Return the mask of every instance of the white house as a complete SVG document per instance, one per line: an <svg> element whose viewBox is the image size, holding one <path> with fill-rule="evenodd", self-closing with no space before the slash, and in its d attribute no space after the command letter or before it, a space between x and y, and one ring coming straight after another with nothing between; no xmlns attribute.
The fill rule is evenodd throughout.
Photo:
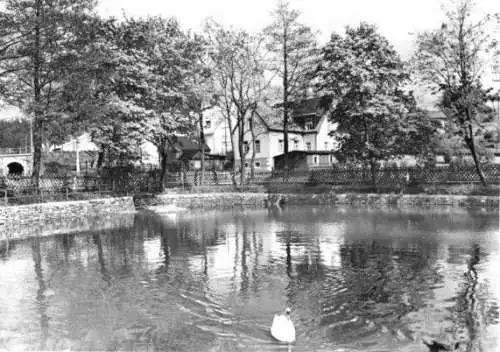
<svg viewBox="0 0 500 352"><path fill-rule="evenodd" d="M322 97L304 100L291 109L291 121L288 129L289 151L299 150L312 152L317 151L333 151L339 146L330 133L336 130L337 125L329 120L326 111L332 100L327 97ZM255 157L254 166L256 171L262 171L271 170L274 166L273 157L282 154L284 150L282 115L281 109L276 108L268 114L259 113L255 122ZM205 139L212 152L223 154L232 150L231 145L230 134L225 119L216 114L215 110L205 118ZM252 133L247 129L244 143L246 152L245 161L248 167L251 161L252 151ZM239 154L237 149L235 153L238 160Z"/></svg>

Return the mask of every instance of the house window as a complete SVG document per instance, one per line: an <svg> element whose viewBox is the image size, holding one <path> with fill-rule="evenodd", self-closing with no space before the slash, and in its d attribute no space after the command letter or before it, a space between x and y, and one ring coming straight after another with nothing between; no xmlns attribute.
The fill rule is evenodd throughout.
<svg viewBox="0 0 500 352"><path fill-rule="evenodd" d="M247 163L246 161L244 165L246 166L244 167L246 167L250 166L249 165L248 161Z"/></svg>
<svg viewBox="0 0 500 352"><path fill-rule="evenodd" d="M310 151L312 149L311 142L307 142L306 145L307 150Z"/></svg>
<svg viewBox="0 0 500 352"><path fill-rule="evenodd" d="M314 155L313 158L313 162L314 164L318 164L318 156Z"/></svg>
<svg viewBox="0 0 500 352"><path fill-rule="evenodd" d="M327 150L328 150L328 142L324 142L324 149Z"/></svg>
<svg viewBox="0 0 500 352"><path fill-rule="evenodd" d="M298 150L298 146L299 142L298 139L294 139L293 141L294 145L294 150Z"/></svg>
<svg viewBox="0 0 500 352"><path fill-rule="evenodd" d="M250 148L249 145L248 141L244 141L244 152L247 153L248 153Z"/></svg>
<svg viewBox="0 0 500 352"><path fill-rule="evenodd" d="M255 167L259 168L261 165L262 164L258 161L255 162Z"/></svg>
<svg viewBox="0 0 500 352"><path fill-rule="evenodd" d="M256 153L260 153L261 152L260 145L261 147L260 143L260 140L256 140L255 143L255 151Z"/></svg>
<svg viewBox="0 0 500 352"><path fill-rule="evenodd" d="M211 120L205 120L205 124L204 128L209 129L211 128Z"/></svg>
<svg viewBox="0 0 500 352"><path fill-rule="evenodd" d="M312 120L308 120L305 124L305 129L308 130L312 130L314 127L313 121Z"/></svg>
<svg viewBox="0 0 500 352"><path fill-rule="evenodd" d="M279 150L282 152L284 149L283 140L280 139L279 142Z"/></svg>

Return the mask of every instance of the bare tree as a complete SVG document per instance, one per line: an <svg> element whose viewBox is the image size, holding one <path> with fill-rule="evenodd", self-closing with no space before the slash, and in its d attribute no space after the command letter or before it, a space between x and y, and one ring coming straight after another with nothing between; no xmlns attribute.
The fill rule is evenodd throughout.
<svg viewBox="0 0 500 352"><path fill-rule="evenodd" d="M488 100L488 92L482 85L483 56L488 52L499 55L498 42L487 34L485 25L492 20L498 22L500 18L499 14L490 14L475 23L472 19L473 11L473 4L471 0L453 0L446 12L446 19L439 29L418 34L417 41L418 46L413 60L417 71L424 80L432 85L442 94L439 104L449 119L452 133L460 136L471 153L478 174L483 185L487 185L479 160L476 140L484 126L481 120L483 110Z"/></svg>
<svg viewBox="0 0 500 352"><path fill-rule="evenodd" d="M318 53L316 37L311 28L300 23L298 20L300 12L290 8L289 3L281 1L275 11L272 13L273 21L269 26L264 29L264 33L268 39L268 49L275 54L274 63L272 70L282 79L283 107L284 154L287 154L289 149L288 140L288 129L290 106L291 101L298 98L308 86L308 81Z"/></svg>
<svg viewBox="0 0 500 352"><path fill-rule="evenodd" d="M256 83L264 80L263 42L262 38L252 36L244 31L224 28L215 22L207 22L206 31L210 45L210 57L212 61L212 74L215 90L218 97L217 104L228 124L233 152L233 162L234 168L233 183L237 184L235 172L240 172L240 185L244 186L246 169L245 158L250 149L248 143L245 139L249 130L249 120L261 96L261 92L264 86Z"/></svg>

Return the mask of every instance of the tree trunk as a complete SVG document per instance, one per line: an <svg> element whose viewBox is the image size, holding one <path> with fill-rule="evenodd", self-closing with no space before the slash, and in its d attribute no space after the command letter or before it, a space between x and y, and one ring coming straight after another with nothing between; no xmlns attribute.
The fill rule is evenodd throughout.
<svg viewBox="0 0 500 352"><path fill-rule="evenodd" d="M168 156L165 150L165 148L161 148L164 150L159 150L161 161L160 179L161 181L160 186L160 190L163 192L165 190L167 181L166 178L167 170L167 166Z"/></svg>
<svg viewBox="0 0 500 352"><path fill-rule="evenodd" d="M34 186L38 189L39 185L41 168L42 138L43 120L43 116L41 90L41 83L40 79L41 69L41 32L40 28L41 24L41 0L36 0L35 7L36 25L35 23L34 38L33 65L33 78L34 100L33 146L33 162L32 179Z"/></svg>
<svg viewBox="0 0 500 352"><path fill-rule="evenodd" d="M237 184L236 175L238 168L237 163L237 159L238 161L236 154L237 148L236 143L233 132L231 132L231 136L230 136L232 148L233 154L232 152L233 164L233 171L231 176L233 185L234 186L238 185Z"/></svg>
<svg viewBox="0 0 500 352"><path fill-rule="evenodd" d="M41 112L37 109L39 111L35 111L33 139L33 145L34 149L33 154L33 162L32 179L34 187L39 188L39 183L41 171L42 147L42 137L43 121L43 117L41 116Z"/></svg>
<svg viewBox="0 0 500 352"><path fill-rule="evenodd" d="M245 185L245 160L246 152L244 142L244 121L242 116L238 120L238 136L239 134L238 148L240 156L240 188L243 188Z"/></svg>
<svg viewBox="0 0 500 352"><path fill-rule="evenodd" d="M287 35L286 26L284 26L283 39L283 70L284 68L283 75L283 128L284 158L285 170L288 170L288 117L288 83L288 60Z"/></svg>
<svg viewBox="0 0 500 352"><path fill-rule="evenodd" d="M204 135L203 116L203 112L200 112L199 115L200 132L199 139L201 156L200 175L199 183L202 187L204 182L205 162L205 140Z"/></svg>
<svg viewBox="0 0 500 352"><path fill-rule="evenodd" d="M284 141L284 154L286 155L288 152L288 92L288 83L289 85L288 78L288 49L287 44L288 35L286 26L284 26L283 37L283 70L284 68L283 75L283 119Z"/></svg>
<svg viewBox="0 0 500 352"><path fill-rule="evenodd" d="M371 180L372 186L375 191L376 188L376 161L374 157L372 155L370 158L370 162ZM371 152L370 153L371 155Z"/></svg>
<svg viewBox="0 0 500 352"><path fill-rule="evenodd" d="M231 112L229 108L227 108L225 117L228 125L230 137L231 146L232 150L233 164L233 171L231 176L233 185L234 186L236 187L237 183L236 177L237 167L236 145L235 134L235 129L233 129L233 126L231 118ZM227 151L226 149L226 153L227 155Z"/></svg>
<svg viewBox="0 0 500 352"><path fill-rule="evenodd" d="M465 137L465 142L468 147L470 151L475 165L476 171L484 187L487 187L487 182L482 170L477 154L475 147L474 137L473 135L472 128L469 124L468 129L469 129L468 133L469 135Z"/></svg>
<svg viewBox="0 0 500 352"><path fill-rule="evenodd" d="M252 141L252 150L250 168L250 178L252 179L254 178L255 170L255 157L256 153L255 146L255 141L256 135L255 137L254 123L253 118L254 120L254 112L253 110L250 118L249 121L249 127L251 135Z"/></svg>
<svg viewBox="0 0 500 352"><path fill-rule="evenodd" d="M101 169L104 161L105 153L105 146L103 143L101 146L101 149L98 154L98 157L96 165L96 169L99 170Z"/></svg>

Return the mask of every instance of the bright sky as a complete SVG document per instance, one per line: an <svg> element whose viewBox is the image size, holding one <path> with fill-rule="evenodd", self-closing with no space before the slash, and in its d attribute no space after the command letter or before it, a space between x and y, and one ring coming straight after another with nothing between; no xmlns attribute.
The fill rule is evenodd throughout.
<svg viewBox="0 0 500 352"><path fill-rule="evenodd" d="M326 42L333 31L342 32L346 25L357 25L361 20L377 24L381 33L389 39L405 59L411 54L413 37L409 34L439 26L443 15L440 0L305 0L289 0L292 7L301 11L301 22L320 32L320 42ZM160 15L176 17L184 28L199 30L204 19L210 17L221 23L244 29L253 32L259 31L271 21L270 12L276 7L277 1L273 0L120 0L100 0L99 11L102 15L119 17L123 12L132 16ZM500 12L500 0L476 0L476 12L482 13Z"/></svg>
<svg viewBox="0 0 500 352"><path fill-rule="evenodd" d="M320 32L319 36L320 42L325 43L333 31L342 33L346 25L357 26L361 20L376 24L381 33L396 47L403 59L408 59L412 52L413 40L412 33L416 33L424 30L438 27L443 19L441 8L442 2L450 0L400 0L289 0L292 7L301 11L301 22ZM184 29L201 30L204 19L210 17L226 25L244 29L250 32L257 32L271 22L270 12L276 7L277 0L117 0L99 0L98 10L101 15L121 17L123 13L129 16L142 16L153 15L172 16L178 19ZM476 0L476 8L475 12L479 15L489 13L500 12L500 0ZM11 111L6 113L0 108L0 118L15 115Z"/></svg>

